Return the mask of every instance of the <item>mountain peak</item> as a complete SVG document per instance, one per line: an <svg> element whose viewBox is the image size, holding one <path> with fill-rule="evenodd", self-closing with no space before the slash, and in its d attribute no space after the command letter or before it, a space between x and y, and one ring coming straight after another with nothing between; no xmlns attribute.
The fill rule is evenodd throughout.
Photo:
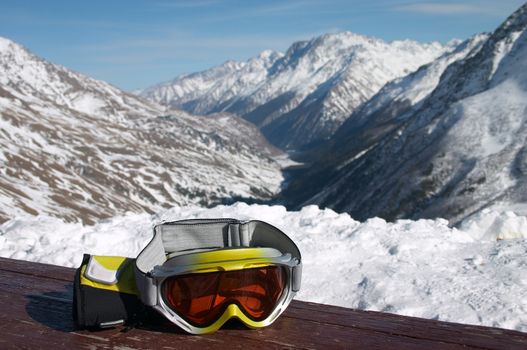
<svg viewBox="0 0 527 350"><path fill-rule="evenodd" d="M327 33L313 39L313 41L317 42L330 43L339 42L343 44L352 45L357 45L369 43L380 42L385 42L381 39L372 37L352 32L348 31L343 32Z"/></svg>
<svg viewBox="0 0 527 350"><path fill-rule="evenodd" d="M239 62L240 61L230 60L226 60L222 65L222 67L224 67L228 69L232 69L235 70L241 68L242 65L243 67L243 63Z"/></svg>
<svg viewBox="0 0 527 350"><path fill-rule="evenodd" d="M8 39L0 36L0 51L4 51L11 43L12 42Z"/></svg>
<svg viewBox="0 0 527 350"><path fill-rule="evenodd" d="M261 52L256 57L259 59L267 60L271 58L278 58L283 56L283 53L268 49Z"/></svg>
<svg viewBox="0 0 527 350"><path fill-rule="evenodd" d="M9 39L4 37L0 37L0 57L5 56L10 56L14 55L21 56L32 55L28 49L27 49L23 46Z"/></svg>
<svg viewBox="0 0 527 350"><path fill-rule="evenodd" d="M370 97L387 82L415 70L451 49L437 42L424 44L409 40L391 42L350 32L341 32L321 35L306 41L298 41L292 44L284 54L267 50L244 62L233 62L174 79L169 85L162 84L143 90L142 96L157 102L199 114L208 114L221 111L225 111L239 115L260 127L271 141L278 146L295 148L330 137L355 108Z"/></svg>
<svg viewBox="0 0 527 350"><path fill-rule="evenodd" d="M519 8L506 19L499 29L504 30L510 30L515 27L519 26L524 27L527 23L527 3L526 3Z"/></svg>
<svg viewBox="0 0 527 350"><path fill-rule="evenodd" d="M336 49L341 50L348 50L357 47L363 47L369 45L373 45L381 43L385 43L383 40L354 33L353 32L345 31L346 32L328 33L309 39L311 40L300 41L293 43L287 51L286 56L293 57L301 56L307 51L323 51L328 50L335 51Z"/></svg>
<svg viewBox="0 0 527 350"><path fill-rule="evenodd" d="M2 52L12 47L14 46L12 45L21 46L7 38L3 37L0 36L0 52Z"/></svg>

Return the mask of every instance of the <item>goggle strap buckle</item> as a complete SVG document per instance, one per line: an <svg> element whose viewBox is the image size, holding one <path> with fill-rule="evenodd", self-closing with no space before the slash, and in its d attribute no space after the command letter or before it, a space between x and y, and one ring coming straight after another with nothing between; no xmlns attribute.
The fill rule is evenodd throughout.
<svg viewBox="0 0 527 350"><path fill-rule="evenodd" d="M300 289L301 285L302 265L303 264L299 264L297 265L292 267L292 290L297 293Z"/></svg>
<svg viewBox="0 0 527 350"><path fill-rule="evenodd" d="M249 229L247 224L239 223L229 224L228 233L228 247L249 247L250 243L249 234Z"/></svg>

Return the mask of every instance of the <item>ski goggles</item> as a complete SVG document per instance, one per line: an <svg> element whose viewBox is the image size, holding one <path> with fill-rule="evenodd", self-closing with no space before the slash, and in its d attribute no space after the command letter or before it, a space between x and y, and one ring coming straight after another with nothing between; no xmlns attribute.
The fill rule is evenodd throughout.
<svg viewBox="0 0 527 350"><path fill-rule="evenodd" d="M142 302L146 305L151 306L171 321L190 333L197 334L211 333L218 329L229 319L236 318L250 328L259 328L272 324L285 309L300 288L301 276L301 256L297 247L291 239L277 228L262 221L240 221L232 219L201 219L162 223L154 227L154 237L136 259L136 282Z"/></svg>

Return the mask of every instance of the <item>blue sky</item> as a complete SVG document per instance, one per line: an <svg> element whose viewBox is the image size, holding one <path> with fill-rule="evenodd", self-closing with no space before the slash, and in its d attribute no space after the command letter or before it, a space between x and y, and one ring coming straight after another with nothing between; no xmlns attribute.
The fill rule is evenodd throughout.
<svg viewBox="0 0 527 350"><path fill-rule="evenodd" d="M303 40L328 32L349 31L381 38L388 41L409 38L423 42L436 40L445 42L453 38L465 39L478 32L491 31L524 2L519 0L439 1L377 0L360 1L356 0L300 0L296 1L188 0L175 1L163 0L142 1L136 0L36 1L1 1L0 6L0 35L22 44L38 55L69 68L111 83L126 90L146 87L182 74L202 70L230 59L244 60L266 49L285 51L294 41Z"/></svg>

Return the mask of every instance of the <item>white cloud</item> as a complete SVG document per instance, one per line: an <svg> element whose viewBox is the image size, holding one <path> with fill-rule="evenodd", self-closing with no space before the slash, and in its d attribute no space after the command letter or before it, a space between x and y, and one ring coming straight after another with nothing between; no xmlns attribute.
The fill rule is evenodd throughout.
<svg viewBox="0 0 527 350"><path fill-rule="evenodd" d="M431 14L449 15L456 14L496 14L494 6L486 6L486 4L478 4L480 5L461 3L449 3L429 2L427 3L419 3L403 4L395 6L394 9L398 11Z"/></svg>

